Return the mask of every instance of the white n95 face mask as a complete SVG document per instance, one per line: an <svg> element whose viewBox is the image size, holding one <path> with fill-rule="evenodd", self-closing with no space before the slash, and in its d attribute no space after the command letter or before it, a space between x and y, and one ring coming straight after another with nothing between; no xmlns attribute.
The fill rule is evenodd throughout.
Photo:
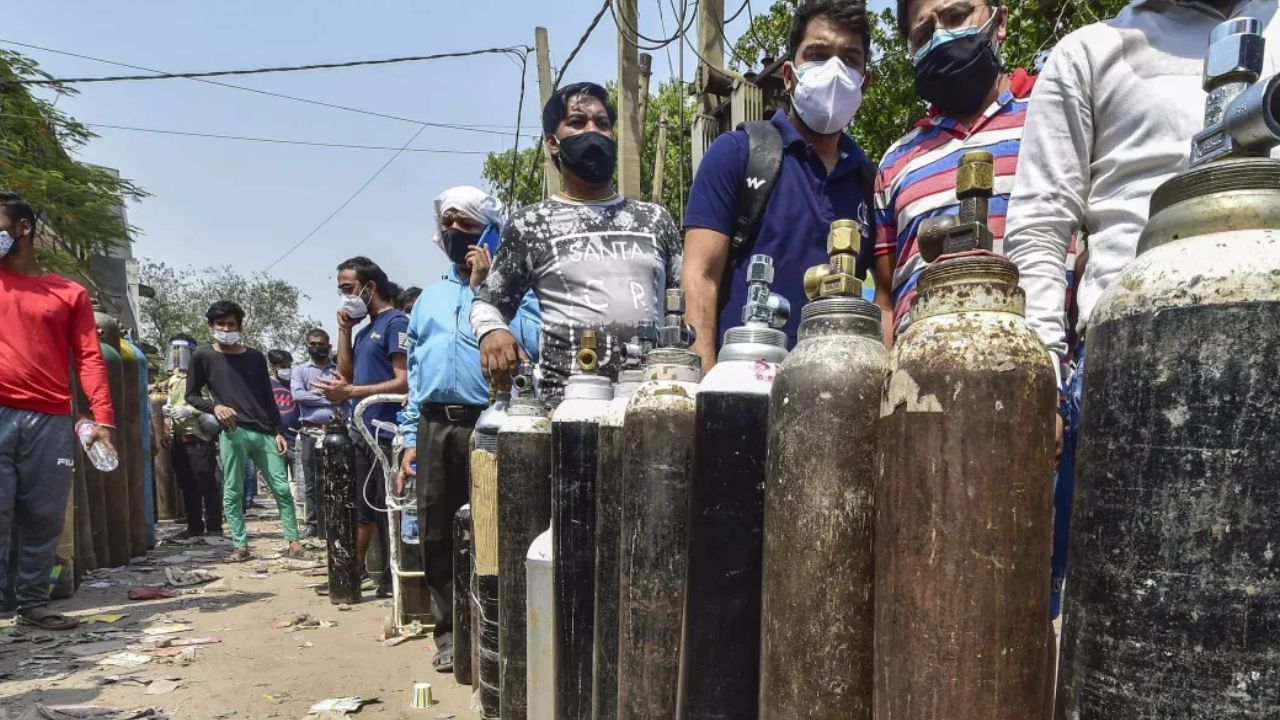
<svg viewBox="0 0 1280 720"><path fill-rule="evenodd" d="M239 344L241 339L241 333L233 331L215 331L211 334L217 342L221 344L230 346Z"/></svg>
<svg viewBox="0 0 1280 720"><path fill-rule="evenodd" d="M357 295L342 295L340 299L339 307L352 321L359 321L368 315L368 308L364 300Z"/></svg>
<svg viewBox="0 0 1280 720"><path fill-rule="evenodd" d="M821 134L833 134L841 131L849 125L861 105L863 74L847 66L836 56L823 62L812 62L794 66L796 85L792 92L792 101L798 115L809 128Z"/></svg>

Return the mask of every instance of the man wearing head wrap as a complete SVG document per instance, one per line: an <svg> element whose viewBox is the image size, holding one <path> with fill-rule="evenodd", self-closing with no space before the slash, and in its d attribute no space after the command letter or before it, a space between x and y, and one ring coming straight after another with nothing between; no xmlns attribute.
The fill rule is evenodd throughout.
<svg viewBox="0 0 1280 720"><path fill-rule="evenodd" d="M435 200L435 242L452 263L444 277L425 287L413 307L408 332L408 371L409 397L401 422L406 448L397 484L399 493L406 478L415 476L421 526L425 529L420 545L436 623L437 654L432 664L439 672L452 669L452 528L454 513L469 500L469 442L477 418L489 401L489 386L481 372L478 343L469 321L475 289L487 276L493 252L497 251L504 221L502 202L475 187L461 186L444 191ZM538 358L540 315L537 301L531 293L525 295L506 328L530 357Z"/></svg>
<svg viewBox="0 0 1280 720"><path fill-rule="evenodd" d="M505 327L528 291L536 292L543 316L542 350L539 368L544 398L553 404L561 398L582 331L591 329L616 338L630 338L640 320L660 320L665 290L679 286L683 239L669 213L660 205L620 196L612 183L618 155L613 130L617 115L604 88L595 83L576 83L556 90L544 106L542 120L546 149L562 174L564 192L513 212L502 237L502 247L472 309L471 324L481 342L481 360L486 371L504 383L519 356L515 340Z"/></svg>

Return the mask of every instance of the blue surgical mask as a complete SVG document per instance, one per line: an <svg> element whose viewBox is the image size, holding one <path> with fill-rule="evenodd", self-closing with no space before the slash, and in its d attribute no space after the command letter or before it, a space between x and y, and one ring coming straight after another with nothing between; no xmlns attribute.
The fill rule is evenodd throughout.
<svg viewBox="0 0 1280 720"><path fill-rule="evenodd" d="M11 250L16 240L11 236L7 230L0 230L0 258L6 256Z"/></svg>
<svg viewBox="0 0 1280 720"><path fill-rule="evenodd" d="M981 33L989 32L994 22L999 15L998 9L989 20L981 26L970 26L952 29L936 28L931 40L914 53L914 64L918 66L932 50L951 41Z"/></svg>

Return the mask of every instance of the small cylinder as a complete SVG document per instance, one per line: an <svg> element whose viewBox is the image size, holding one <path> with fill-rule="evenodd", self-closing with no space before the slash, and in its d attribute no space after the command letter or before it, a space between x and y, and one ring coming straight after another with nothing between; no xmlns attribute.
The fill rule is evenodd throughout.
<svg viewBox="0 0 1280 720"><path fill-rule="evenodd" d="M453 632L454 648L454 676L458 683L464 685L473 685L472 647L471 586L471 514L469 505L465 505L456 512L454 521L453 606L454 628Z"/></svg>
<svg viewBox="0 0 1280 720"><path fill-rule="evenodd" d="M526 616L527 632L527 658L528 720L555 720L555 680L554 646L552 558L553 554L550 528L536 538L528 550L526 567L528 592Z"/></svg>
<svg viewBox="0 0 1280 720"><path fill-rule="evenodd" d="M319 454L318 462L327 541L327 562L330 603L335 604L355 604L361 601L360 569L356 549L357 524L356 513L357 491L355 481L355 448L343 420L338 416L327 426Z"/></svg>

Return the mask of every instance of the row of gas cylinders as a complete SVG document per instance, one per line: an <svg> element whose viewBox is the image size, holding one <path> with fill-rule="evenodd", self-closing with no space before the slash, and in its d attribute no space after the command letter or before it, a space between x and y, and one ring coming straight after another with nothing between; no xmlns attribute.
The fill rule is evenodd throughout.
<svg viewBox="0 0 1280 720"><path fill-rule="evenodd" d="M1280 717L1280 580L1273 557L1280 527L1272 502L1280 493L1280 263L1279 166L1271 160L1224 160L1176 179L1157 193L1141 256L1101 301L1089 331L1085 398L1061 670L1055 674L1055 638L1049 614L1057 385L1050 355L1026 322L1017 268L991 251L985 204L991 188L991 155L974 152L961 163L961 216L922 230L922 249L932 263L921 275L910 328L885 352L878 309L861 299L852 273L856 228L837 221L828 240L832 263L813 272L796 346L789 353L777 325L768 258L753 258L746 324L727 333L718 363L704 378L683 326L679 291L668 291L666 319L651 350L642 326L615 384L596 372L597 337L585 333L577 368L552 419L528 392L497 402L477 424L469 515L474 573L455 577L473 598L475 666L462 668L479 687L484 717L517 720L704 718L1022 719L1054 716L1066 720ZM1206 220L1222 202L1253 207L1219 228ZM1232 183L1255 190L1246 201Z"/></svg>
<svg viewBox="0 0 1280 720"><path fill-rule="evenodd" d="M148 378L146 355L137 343L122 334L116 321L95 305L101 352L106 365L112 405L116 419L116 448L120 465L111 472L98 471L77 441L74 463L74 483L67 502L66 519L50 581L52 597L62 598L71 596L86 573L96 569L125 566L132 558L142 556L156 544L155 527L157 513L163 518L177 517L181 507L168 463L153 457L153 421L159 422L158 408L153 408L147 392ZM90 415L88 401L73 371L74 394L73 413L76 417Z"/></svg>

